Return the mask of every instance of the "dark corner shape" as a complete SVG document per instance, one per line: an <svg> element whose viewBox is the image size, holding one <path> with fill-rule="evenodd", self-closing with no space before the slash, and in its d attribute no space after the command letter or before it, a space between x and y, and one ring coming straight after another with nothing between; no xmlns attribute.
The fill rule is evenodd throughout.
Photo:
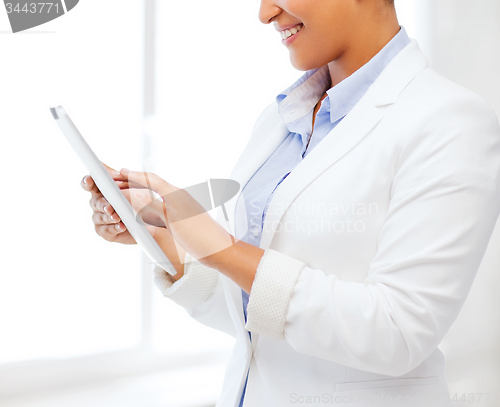
<svg viewBox="0 0 500 407"><path fill-rule="evenodd" d="M55 120L56 119L57 121L58 117L57 113L55 109L55 108L51 107L50 110Z"/></svg>

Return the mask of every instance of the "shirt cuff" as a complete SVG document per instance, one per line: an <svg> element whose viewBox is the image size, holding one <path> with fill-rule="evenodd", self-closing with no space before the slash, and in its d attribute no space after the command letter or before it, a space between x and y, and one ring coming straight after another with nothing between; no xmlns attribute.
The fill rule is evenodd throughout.
<svg viewBox="0 0 500 407"><path fill-rule="evenodd" d="M271 249L266 249L259 263L251 289L247 309L247 321L245 328L253 333L260 334L277 339L285 340L284 331L285 323L289 305L294 288L301 272L305 266L305 263Z"/></svg>
<svg viewBox="0 0 500 407"><path fill-rule="evenodd" d="M184 260L184 274L180 279L175 282L167 272L157 266L154 267L154 283L164 296L172 300L178 304L186 308L191 308L202 303L208 299L214 291L218 281L218 271L204 265L186 252Z"/></svg>

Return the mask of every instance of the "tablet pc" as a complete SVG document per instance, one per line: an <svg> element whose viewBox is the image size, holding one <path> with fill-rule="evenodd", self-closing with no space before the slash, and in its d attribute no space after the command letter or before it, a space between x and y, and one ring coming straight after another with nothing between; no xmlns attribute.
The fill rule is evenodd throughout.
<svg viewBox="0 0 500 407"><path fill-rule="evenodd" d="M153 262L171 275L176 275L176 270L150 233L142 222L136 218L136 214L132 206L122 192L101 162L92 150L78 130L63 107L59 106L49 108L57 124L66 138L88 170L95 183L103 195L118 214L130 233L137 243Z"/></svg>

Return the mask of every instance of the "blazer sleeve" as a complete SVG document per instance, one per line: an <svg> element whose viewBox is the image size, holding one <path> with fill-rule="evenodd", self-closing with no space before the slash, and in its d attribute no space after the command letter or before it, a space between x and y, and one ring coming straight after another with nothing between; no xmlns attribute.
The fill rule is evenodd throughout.
<svg viewBox="0 0 500 407"><path fill-rule="evenodd" d="M209 327L217 329L230 335L236 338L236 332L229 313L218 271L204 265L186 252L185 257L185 268L184 275L178 280L175 283L164 270L156 266L154 269L154 281L156 286L164 296L172 300L183 307L189 315L199 322Z"/></svg>
<svg viewBox="0 0 500 407"><path fill-rule="evenodd" d="M401 376L411 371L426 359L435 349L456 318L468 294L487 246L500 211L500 130L496 116L490 107L478 97L468 96L456 98L423 122L419 136L406 140L401 149L393 181L388 211L378 237L377 251L369 266L367 276L363 282L342 281L334 274L327 275L321 270L310 268L303 262L271 249L266 250L259 264L249 298L246 328L251 332L287 341L297 352L339 363L353 368L391 376Z"/></svg>

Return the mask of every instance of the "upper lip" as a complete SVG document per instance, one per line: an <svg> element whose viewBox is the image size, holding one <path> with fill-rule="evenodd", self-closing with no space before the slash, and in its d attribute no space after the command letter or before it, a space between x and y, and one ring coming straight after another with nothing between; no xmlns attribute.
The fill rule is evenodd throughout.
<svg viewBox="0 0 500 407"><path fill-rule="evenodd" d="M275 22L274 26L277 31L281 32L286 30L290 30L290 29L295 27L298 25L303 25L302 23L298 23L281 26L276 23Z"/></svg>

